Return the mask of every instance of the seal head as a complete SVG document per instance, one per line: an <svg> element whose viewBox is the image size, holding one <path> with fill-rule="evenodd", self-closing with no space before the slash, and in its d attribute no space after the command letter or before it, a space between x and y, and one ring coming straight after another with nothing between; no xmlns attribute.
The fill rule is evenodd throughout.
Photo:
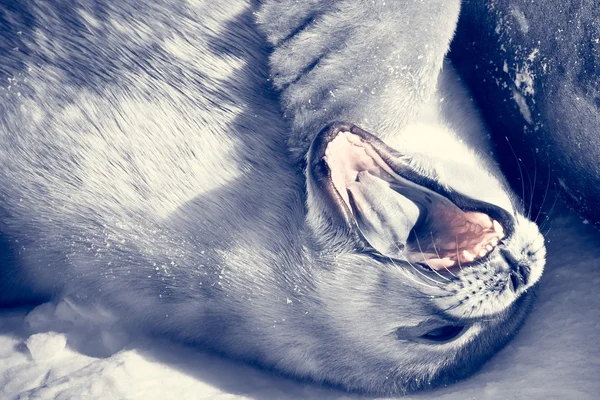
<svg viewBox="0 0 600 400"><path fill-rule="evenodd" d="M364 348L374 349L367 359L378 359L379 367L372 370L386 370L386 380L370 377L385 387L388 378L389 392L404 392L454 381L470 374L511 339L525 318L532 300L532 288L541 276L545 261L544 241L536 225L517 212L485 200L485 191L496 183L490 180L478 185L482 193L463 193L437 178L439 174L418 162L418 158L394 149L372 134L350 123L336 122L324 128L313 141L308 158L307 175L308 197L308 222L320 242L320 255L333 254L327 268L317 280L330 293L337 293L341 304L330 303L324 309L335 314L335 319L341 327L345 321L363 321L361 327L339 329L352 336L348 341L356 344L372 336ZM368 387L369 378L355 377L365 382L357 386ZM383 368L386 360L390 362L389 369ZM370 370L365 365L358 370Z"/></svg>

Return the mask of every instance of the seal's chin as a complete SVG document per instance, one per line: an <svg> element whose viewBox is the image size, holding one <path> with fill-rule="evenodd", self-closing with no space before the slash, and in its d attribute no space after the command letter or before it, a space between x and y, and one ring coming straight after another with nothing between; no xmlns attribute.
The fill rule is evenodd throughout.
<svg viewBox="0 0 600 400"><path fill-rule="evenodd" d="M411 262L436 271L460 267L479 262L494 250L508 234L506 226L511 226L511 216L503 210L493 205L472 199L442 187L432 179L421 175L411 168L405 157L389 147L374 136L351 124L335 123L324 129L313 143L310 154L319 158L310 160L311 172L345 220L371 249L383 256Z"/></svg>

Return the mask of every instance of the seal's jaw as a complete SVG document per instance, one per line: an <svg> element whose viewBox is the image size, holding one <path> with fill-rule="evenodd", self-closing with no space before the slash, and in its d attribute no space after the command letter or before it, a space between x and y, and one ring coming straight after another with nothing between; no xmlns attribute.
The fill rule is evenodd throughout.
<svg viewBox="0 0 600 400"><path fill-rule="evenodd" d="M461 267L478 262L490 254L507 235L505 225L511 226L511 218L507 213L495 206L464 197L441 187L412 169L402 155L391 149L374 136L351 124L335 123L324 129L314 141L309 158L309 171L332 207L346 223L350 229L356 231L366 246L383 256L417 264L437 271Z"/></svg>

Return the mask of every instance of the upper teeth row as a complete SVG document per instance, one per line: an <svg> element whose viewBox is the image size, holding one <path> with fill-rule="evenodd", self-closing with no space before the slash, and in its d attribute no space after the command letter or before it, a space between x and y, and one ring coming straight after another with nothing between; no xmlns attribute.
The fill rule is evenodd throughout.
<svg viewBox="0 0 600 400"><path fill-rule="evenodd" d="M493 225L495 232L499 233L501 235L500 238L503 238L504 236L504 230L500 223L498 221L494 220L493 221Z"/></svg>
<svg viewBox="0 0 600 400"><path fill-rule="evenodd" d="M504 230L499 221L493 220L493 224L494 232L498 235L490 239L490 240L478 253L479 257L483 257L493 250L498 244L501 239L505 236ZM474 258L471 252L468 254Z"/></svg>

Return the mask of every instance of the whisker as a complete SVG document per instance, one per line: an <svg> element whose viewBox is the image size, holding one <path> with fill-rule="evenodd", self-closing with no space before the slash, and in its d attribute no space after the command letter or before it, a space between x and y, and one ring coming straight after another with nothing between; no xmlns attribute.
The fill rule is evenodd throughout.
<svg viewBox="0 0 600 400"><path fill-rule="evenodd" d="M564 248L568 243L566 242L564 242L561 246L555 249L553 250L557 252L558 252Z"/></svg>
<svg viewBox="0 0 600 400"><path fill-rule="evenodd" d="M437 299L442 299L446 298L455 297L455 294L445 294L447 295L442 295L432 296L430 297Z"/></svg>
<svg viewBox="0 0 600 400"><path fill-rule="evenodd" d="M522 195L521 200L523 212L525 208L524 203L525 193L525 189L524 178L520 162L507 136L505 136L506 141L510 148L512 153L516 160L520 175L521 179L522 189Z"/></svg>
<svg viewBox="0 0 600 400"><path fill-rule="evenodd" d="M463 304L461 303L463 302L459 301L457 303L443 310L443 312L445 312L453 310L457 308Z"/></svg>
<svg viewBox="0 0 600 400"><path fill-rule="evenodd" d="M534 199L534 195L536 186L537 176L537 166L536 159L537 158L533 157L534 161L534 176L533 183L530 196L530 203L527 218L531 219L532 210Z"/></svg>
<svg viewBox="0 0 600 400"><path fill-rule="evenodd" d="M428 276L420 270L419 269L419 268L414 265L404 256L404 258L403 260L409 264L416 272L425 278L433 282L437 285L440 285L441 287L441 282L438 281Z"/></svg>
<svg viewBox="0 0 600 400"><path fill-rule="evenodd" d="M552 206L549 211L546 215L546 217L542 223L539 227L540 232L542 232L545 225L550 219L555 207L557 202L559 198L559 193L557 193L554 201ZM545 235L544 233L544 237L547 233L547 231Z"/></svg>
<svg viewBox="0 0 600 400"><path fill-rule="evenodd" d="M549 234L553 226L551 221L550 224L550 225L547 231L543 233L544 234L542 235L547 237Z"/></svg>
<svg viewBox="0 0 600 400"><path fill-rule="evenodd" d="M434 289L439 290L439 287L429 285L423 282L416 280L414 277L407 273L402 272L403 275L413 282L421 285L426 287L430 289ZM420 273L425 277L429 279L432 279L423 274L413 265L407 260L405 261L416 271ZM400 270L403 271L405 270L399 266L395 263L394 259L390 257L388 257L392 264ZM434 280L433 281L438 284L440 283Z"/></svg>
<svg viewBox="0 0 600 400"><path fill-rule="evenodd" d="M435 245L433 234L434 233L430 232L432 243L434 250L439 259L442 259ZM456 278L458 277L455 275L444 265L444 267L448 273L449 273ZM445 279L449 281L451 280L449 279L448 279L438 274L439 275Z"/></svg>
<svg viewBox="0 0 600 400"><path fill-rule="evenodd" d="M422 272L419 268L415 266L410 262L406 256L404 256L404 261L405 261L418 273L429 280L430 280L438 285L441 285L441 283L434 279L428 276ZM399 251L400 250L401 250L399 246L398 246L396 242L395 244Z"/></svg>
<svg viewBox="0 0 600 400"><path fill-rule="evenodd" d="M421 254L425 262L428 266L430 268L433 270L433 268L428 262L425 255L424 254L420 245L418 238L418 237L415 233L415 238Z"/></svg>
<svg viewBox="0 0 600 400"><path fill-rule="evenodd" d="M432 240L432 244L434 248L434 250L439 259L441 259L441 258L435 246L435 244L433 240L433 236L432 232L430 232ZM449 281L451 280L447 278L438 273L437 270L436 270L432 268L433 272L441 278L447 281ZM446 266L445 268L447 271L450 272ZM417 242L418 244L418 240L417 238ZM431 269L431 266L430 267Z"/></svg>
<svg viewBox="0 0 600 400"><path fill-rule="evenodd" d="M457 236L455 236L456 250L457 257L457 261L459 265L460 270L462 271L462 266L460 262L460 256L459 251L458 240Z"/></svg>
<svg viewBox="0 0 600 400"><path fill-rule="evenodd" d="M548 159L547 173L548 171L548 178L546 187L538 213L533 223L537 223L537 221L543 210L543 207L545 203L548 193L550 185L551 179L550 163Z"/></svg>

